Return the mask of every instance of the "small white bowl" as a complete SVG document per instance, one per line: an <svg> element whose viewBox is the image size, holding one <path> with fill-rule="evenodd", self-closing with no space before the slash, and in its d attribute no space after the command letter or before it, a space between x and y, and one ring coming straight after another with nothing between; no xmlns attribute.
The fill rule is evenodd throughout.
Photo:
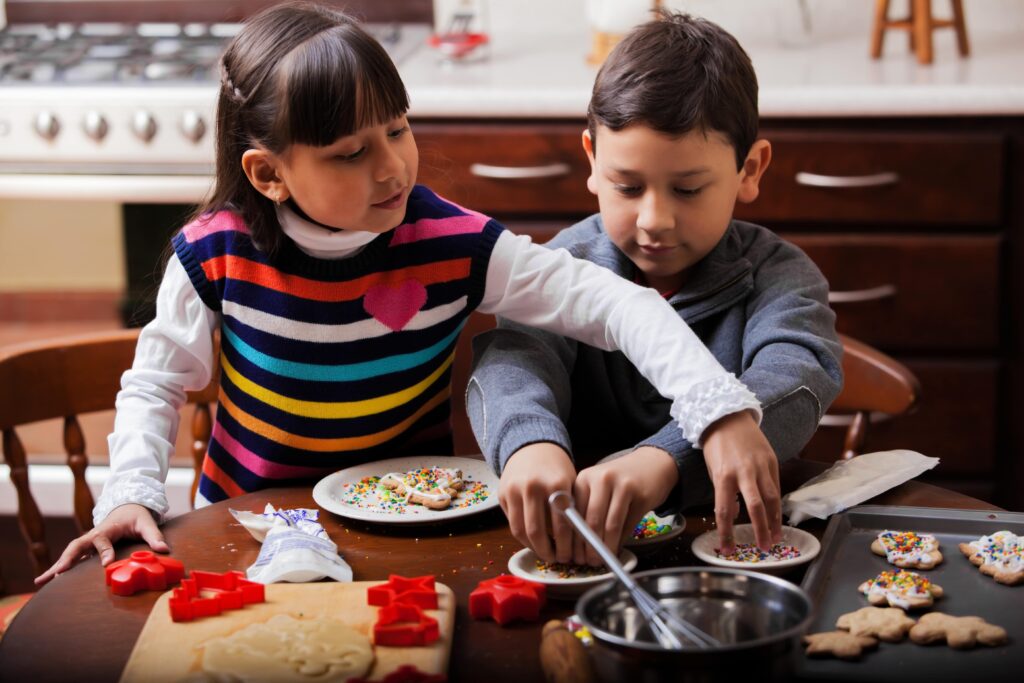
<svg viewBox="0 0 1024 683"><path fill-rule="evenodd" d="M715 550L719 545L718 530L714 529L704 533L694 540L691 549L696 557L709 564L724 567L771 572L788 569L809 562L820 553L820 544L818 539L809 533L794 527L782 526L782 544L795 547L800 553L798 557L781 560L769 560L754 562L727 560L719 557ZM734 537L735 543L755 544L755 536L752 524L734 525Z"/></svg>
<svg viewBox="0 0 1024 683"><path fill-rule="evenodd" d="M592 576L568 578L561 578L552 572L543 572L537 569L536 563L539 559L532 549L524 548L513 555L510 559L508 565L510 572L516 576L545 585L548 595L555 597L563 597L567 598L579 596L587 590L608 580L614 580L614 574L610 571ZM624 547L617 558L627 571L631 571L636 567L637 561L636 555Z"/></svg>
<svg viewBox="0 0 1024 683"><path fill-rule="evenodd" d="M671 527L669 531L659 535L648 538L639 539L633 538L631 533L623 543L624 546L635 549L642 550L646 550L677 537L685 531L686 521L685 517L679 514L671 515L663 517L657 516L652 512L647 514L654 515L655 522L659 525L667 525Z"/></svg>

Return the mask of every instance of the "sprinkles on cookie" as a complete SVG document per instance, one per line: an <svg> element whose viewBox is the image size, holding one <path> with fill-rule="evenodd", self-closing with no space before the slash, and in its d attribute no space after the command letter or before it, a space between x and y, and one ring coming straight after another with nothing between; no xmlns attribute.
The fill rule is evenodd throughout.
<svg viewBox="0 0 1024 683"><path fill-rule="evenodd" d="M735 552L728 554L722 554L720 547L714 549L716 555L723 560L735 562L753 563L774 562L793 559L801 556L800 550L794 546L786 545L779 543L774 544L769 551L765 551L753 544L741 543L735 545Z"/></svg>

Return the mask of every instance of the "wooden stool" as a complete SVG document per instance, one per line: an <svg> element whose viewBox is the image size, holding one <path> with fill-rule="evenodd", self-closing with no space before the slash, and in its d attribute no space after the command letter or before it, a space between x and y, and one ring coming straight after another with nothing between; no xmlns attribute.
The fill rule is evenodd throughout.
<svg viewBox="0 0 1024 683"><path fill-rule="evenodd" d="M961 56L969 56L969 46L965 24L962 0L951 0L953 20L938 20L932 18L931 0L910 0L910 14L905 20L889 20L888 15L890 0L876 0L876 4L871 46L871 57L876 59L881 56L884 33L887 28L900 28L908 31L910 48L914 51L920 64L932 64L933 57L932 31L938 28L952 28L956 29L958 49Z"/></svg>

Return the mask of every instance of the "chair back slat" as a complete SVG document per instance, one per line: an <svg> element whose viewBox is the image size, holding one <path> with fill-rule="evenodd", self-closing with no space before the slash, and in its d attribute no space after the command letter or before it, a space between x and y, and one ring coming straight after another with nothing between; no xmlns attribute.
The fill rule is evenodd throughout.
<svg viewBox="0 0 1024 683"><path fill-rule="evenodd" d="M3 455L10 469L10 477L17 493L18 503L18 519L20 528L28 546L30 556L36 576L50 566L48 549L46 544L42 516L29 488L26 455L21 441L13 428L3 428Z"/></svg>
<svg viewBox="0 0 1024 683"><path fill-rule="evenodd" d="M92 528L92 512L95 502L86 481L85 472L88 465L88 460L85 450L85 443L84 434L77 417L72 415L65 418L64 427L64 441L67 458L67 463L73 474L74 494L74 517L79 533L84 533Z"/></svg>

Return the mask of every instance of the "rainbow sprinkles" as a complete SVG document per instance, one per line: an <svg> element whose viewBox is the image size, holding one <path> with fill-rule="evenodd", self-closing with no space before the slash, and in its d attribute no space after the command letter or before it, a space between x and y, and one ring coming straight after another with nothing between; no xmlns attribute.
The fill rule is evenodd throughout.
<svg viewBox="0 0 1024 683"><path fill-rule="evenodd" d="M344 484L341 488L340 497L344 504L361 509L382 513L415 514L432 510L463 509L481 504L490 497L491 491L486 484L466 478L458 468L422 467L402 473L392 472L379 476L364 477L357 482Z"/></svg>

